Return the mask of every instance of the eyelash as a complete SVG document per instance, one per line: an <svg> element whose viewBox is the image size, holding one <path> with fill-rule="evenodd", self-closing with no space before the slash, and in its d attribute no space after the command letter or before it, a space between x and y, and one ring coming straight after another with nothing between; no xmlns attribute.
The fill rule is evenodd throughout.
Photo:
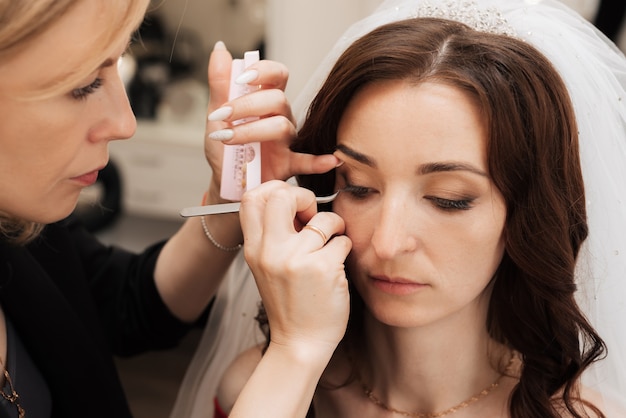
<svg viewBox="0 0 626 418"><path fill-rule="evenodd" d="M103 85L103 79L98 77L93 82L86 86L72 90L72 94L73 98L78 99L85 99L89 95L95 92L99 88Z"/></svg>
<svg viewBox="0 0 626 418"><path fill-rule="evenodd" d="M431 196L427 196L426 199L429 200L439 208L445 211L468 210L472 208L471 202L472 204L473 199L461 199L457 200L447 199Z"/></svg>
<svg viewBox="0 0 626 418"><path fill-rule="evenodd" d="M347 193L351 195L354 199L362 200L366 198L368 194L372 193L373 191L370 187L360 186L350 184L346 184L346 186L340 190L343 193Z"/></svg>
<svg viewBox="0 0 626 418"><path fill-rule="evenodd" d="M468 210L472 208L473 199L460 199L456 200L450 199L446 199L433 196L427 196L426 199L431 201L436 206L440 209L446 211L453 211ZM374 193L373 189L368 187L349 184L348 184L340 191L343 193L347 193L357 200L363 200L367 198L369 194Z"/></svg>

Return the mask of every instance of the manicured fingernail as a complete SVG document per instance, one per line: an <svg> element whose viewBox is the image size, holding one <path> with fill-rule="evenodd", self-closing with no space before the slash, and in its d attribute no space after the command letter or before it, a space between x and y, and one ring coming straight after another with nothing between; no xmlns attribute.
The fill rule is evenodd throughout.
<svg viewBox="0 0 626 418"><path fill-rule="evenodd" d="M211 132L208 136L210 139L220 141L227 141L233 138L235 132L231 129L223 129L217 131Z"/></svg>
<svg viewBox="0 0 626 418"><path fill-rule="evenodd" d="M224 106L217 109L208 115L208 120L211 121L222 121L226 119L232 114L233 110L234 109L230 106Z"/></svg>
<svg viewBox="0 0 626 418"><path fill-rule="evenodd" d="M226 47L223 41L217 41L214 46L214 50L226 50Z"/></svg>
<svg viewBox="0 0 626 418"><path fill-rule="evenodd" d="M340 161L336 164L335 168L341 167L344 163L344 161L342 160L338 160Z"/></svg>
<svg viewBox="0 0 626 418"><path fill-rule="evenodd" d="M235 83L237 84L244 85L256 80L259 74L257 70L249 70L244 72L235 79Z"/></svg>

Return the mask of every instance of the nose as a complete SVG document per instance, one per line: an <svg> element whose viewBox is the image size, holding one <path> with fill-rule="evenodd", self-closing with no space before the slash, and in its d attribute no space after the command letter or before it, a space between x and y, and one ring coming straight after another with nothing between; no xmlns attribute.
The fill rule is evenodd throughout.
<svg viewBox="0 0 626 418"><path fill-rule="evenodd" d="M109 80L109 89L101 99L100 108L100 122L92 132L91 138L94 142L104 140L108 141L115 140L127 139L132 137L136 131L137 125L136 119L131 107L124 85L118 76Z"/></svg>
<svg viewBox="0 0 626 418"><path fill-rule="evenodd" d="M375 225L371 239L371 243L376 254L381 259L391 259L399 255L414 251L418 248L418 238L416 232L417 225L416 208L408 203L408 199L388 199L382 203L378 219Z"/></svg>

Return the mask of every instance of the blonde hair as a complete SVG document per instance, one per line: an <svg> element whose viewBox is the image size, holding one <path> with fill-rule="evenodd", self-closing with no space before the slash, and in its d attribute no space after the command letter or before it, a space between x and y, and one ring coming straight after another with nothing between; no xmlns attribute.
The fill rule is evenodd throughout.
<svg viewBox="0 0 626 418"><path fill-rule="evenodd" d="M31 42L35 41L62 17L83 1L89 0L0 0L0 62L3 62L27 48ZM38 100L45 99L65 90L69 90L86 75L98 68L102 61L102 56L107 55L114 46L114 41L130 30L136 29L143 19L150 0L99 0L112 10L116 10L117 14L106 20L108 24L95 41L93 50L103 52L88 56L73 70L71 75L46 88L30 96L17 98L25 100Z"/></svg>
<svg viewBox="0 0 626 418"><path fill-rule="evenodd" d="M26 49L35 42L60 19L68 13L82 1L95 1L89 0L0 0L0 62L5 62ZM99 0L118 13L107 21L107 26L98 37L93 51L101 51L86 57L70 76L44 90L37 92L35 96L22 97L18 99L33 100L44 99L66 90L71 90L81 79L95 70L102 63L102 57L109 53L117 38L137 28L143 19L150 0ZM16 244L25 244L37 236L42 231L42 225L0 212L0 238Z"/></svg>
<svg viewBox="0 0 626 418"><path fill-rule="evenodd" d="M24 245L31 241L39 235L44 228L43 224L8 217L1 213L0 214L0 232L2 235L2 240L16 245Z"/></svg>

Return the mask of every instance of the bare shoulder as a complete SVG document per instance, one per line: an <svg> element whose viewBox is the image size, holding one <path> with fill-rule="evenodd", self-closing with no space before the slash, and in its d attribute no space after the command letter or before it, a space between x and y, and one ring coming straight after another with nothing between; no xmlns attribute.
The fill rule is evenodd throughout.
<svg viewBox="0 0 626 418"><path fill-rule="evenodd" d="M582 385L580 389L580 394L582 401L576 403L577 412L587 417L595 418L601 416L608 418L619 418L626 417L626 408L619 401L612 399L593 389ZM567 418L573 416L563 406L562 411L562 417ZM603 414L599 415L596 411L596 408Z"/></svg>
<svg viewBox="0 0 626 418"><path fill-rule="evenodd" d="M228 414L231 410L236 400L243 388L245 384L252 374L262 357L262 346L258 345L250 348L238 355L228 367L223 374L217 389L217 399L222 409Z"/></svg>
<svg viewBox="0 0 626 418"><path fill-rule="evenodd" d="M626 417L626 406L615 399L605 396L599 392L586 386L582 386L581 391L581 395L584 400L592 404L602 411L603 414L608 418L617 418ZM594 416L589 410L589 408L586 408L587 412L592 416Z"/></svg>

